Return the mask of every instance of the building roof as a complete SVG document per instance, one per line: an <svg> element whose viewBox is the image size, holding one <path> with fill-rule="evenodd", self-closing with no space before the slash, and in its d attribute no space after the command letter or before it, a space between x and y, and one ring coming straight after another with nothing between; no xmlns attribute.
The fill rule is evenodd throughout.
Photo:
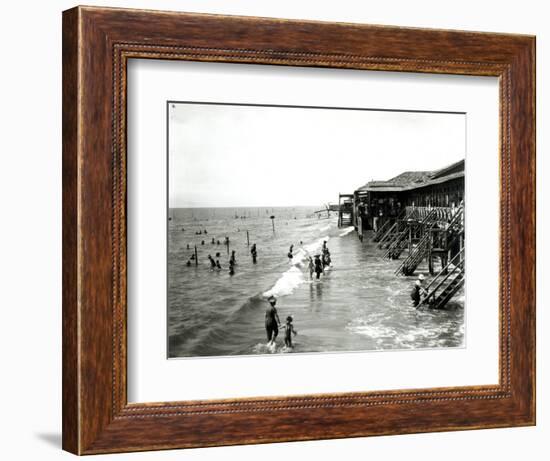
<svg viewBox="0 0 550 461"><path fill-rule="evenodd" d="M390 192L407 191L422 187L441 183L464 176L464 160L461 160L438 170L430 171L410 171L404 172L397 176L386 181L371 181L358 189L358 192L374 191L379 192Z"/></svg>

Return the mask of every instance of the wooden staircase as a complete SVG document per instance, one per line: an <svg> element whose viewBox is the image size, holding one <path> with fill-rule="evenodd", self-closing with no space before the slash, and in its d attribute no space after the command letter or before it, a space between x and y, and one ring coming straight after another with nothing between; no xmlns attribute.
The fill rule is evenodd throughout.
<svg viewBox="0 0 550 461"><path fill-rule="evenodd" d="M403 208L403 211L395 218L391 218L386 221L385 222L372 237L372 242L378 242L388 235L388 231L400 220L406 219L407 210Z"/></svg>
<svg viewBox="0 0 550 461"><path fill-rule="evenodd" d="M388 247L386 252L385 252L384 256L390 259L398 259L402 252L408 245L409 229L405 228L394 238Z"/></svg>
<svg viewBox="0 0 550 461"><path fill-rule="evenodd" d="M373 243L374 242L379 242L383 236L385 236L387 232L393 224L394 222L391 220L387 220L374 234L372 238Z"/></svg>
<svg viewBox="0 0 550 461"><path fill-rule="evenodd" d="M395 275L403 275L407 276L412 275L418 266L427 255L429 251L430 235L429 233L425 233L421 240L418 243L408 256L395 271Z"/></svg>
<svg viewBox="0 0 550 461"><path fill-rule="evenodd" d="M431 282L426 288L427 295L420 301L420 306L425 305L435 309L442 309L448 302L464 285L465 280L464 261L464 248L463 248Z"/></svg>
<svg viewBox="0 0 550 461"><path fill-rule="evenodd" d="M449 219L450 219L445 229L438 229L438 223L441 218L440 214L440 210L436 209L426 215L422 222L423 230L423 236L408 256L395 271L396 276L401 274L407 276L412 275L418 266L425 258L430 256L430 252L435 250L433 233L444 233L445 237L443 246L445 247L436 249L441 252L447 252L450 247L463 235L464 229L463 221L464 213L463 206L460 206Z"/></svg>
<svg viewBox="0 0 550 461"><path fill-rule="evenodd" d="M407 239L409 232L418 232L419 229L422 232L423 236L420 241L402 264L398 268L395 273L398 274L402 272L406 275L412 274L418 265L426 255L426 252L429 248L429 234L428 230L432 225L432 219L436 216L436 211L432 210L419 222L409 224L405 231L405 235L400 238L402 239L396 239L390 246L386 254L386 256L392 259L397 259L408 244Z"/></svg>

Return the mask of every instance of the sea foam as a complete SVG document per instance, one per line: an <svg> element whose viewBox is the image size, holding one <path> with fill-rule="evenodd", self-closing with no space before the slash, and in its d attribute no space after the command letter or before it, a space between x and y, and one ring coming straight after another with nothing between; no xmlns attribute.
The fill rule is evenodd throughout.
<svg viewBox="0 0 550 461"><path fill-rule="evenodd" d="M277 297L290 295L297 287L305 281L304 275L301 269L304 267L308 257L320 252L324 241L328 241L330 237L326 236L319 239L298 249L295 253L290 263L291 267L286 271L282 275L271 289L263 293L263 297L267 298L271 296Z"/></svg>
<svg viewBox="0 0 550 461"><path fill-rule="evenodd" d="M342 237L347 235L353 231L355 230L354 226L347 227L344 231L339 234L339 237Z"/></svg>

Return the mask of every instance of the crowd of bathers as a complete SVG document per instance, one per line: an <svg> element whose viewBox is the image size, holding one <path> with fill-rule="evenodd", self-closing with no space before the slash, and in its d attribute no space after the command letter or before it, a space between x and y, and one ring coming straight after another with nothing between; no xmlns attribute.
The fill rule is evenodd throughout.
<svg viewBox="0 0 550 461"><path fill-rule="evenodd" d="M216 252L214 257L209 253L207 258L210 265L210 269L213 271L222 271L223 269L220 260L221 256L221 252ZM230 276L234 276L237 264L236 257L236 251L232 249L228 264L228 272ZM186 263L187 268L193 265L193 264L198 265L198 257L195 245L195 250L189 257ZM254 264L257 262L257 247L255 243L253 243L250 250L251 257ZM220 245L221 243L219 239L212 237L211 242L212 245ZM208 234L207 229L195 231L195 235L199 235ZM226 245L229 253L230 238L226 236L223 243ZM187 251L192 249L189 242L186 247ZM203 246L207 243L203 239L200 244ZM185 231L184 227L181 231Z"/></svg>
<svg viewBox="0 0 550 461"><path fill-rule="evenodd" d="M316 273L316 279L320 279L321 274L325 274L325 268L331 265L331 261L330 252L327 245L327 240L323 241L321 254L317 254L312 257L310 255L308 258L308 267L310 275L310 279L313 279L313 274ZM294 245L291 245L287 254L289 261L292 261L294 254L293 256Z"/></svg>
<svg viewBox="0 0 550 461"><path fill-rule="evenodd" d="M316 254L312 259L311 255L308 259L308 266L310 277L312 280L314 272L316 279L320 279L321 274L325 275L325 269L331 265L331 261L330 252L327 246L327 242L323 241L322 251L321 254Z"/></svg>

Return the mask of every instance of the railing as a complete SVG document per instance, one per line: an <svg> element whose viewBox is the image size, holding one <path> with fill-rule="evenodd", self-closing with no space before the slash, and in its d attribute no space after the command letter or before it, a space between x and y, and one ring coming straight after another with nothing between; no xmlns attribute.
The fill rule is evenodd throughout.
<svg viewBox="0 0 550 461"><path fill-rule="evenodd" d="M407 246L408 242L407 242L409 230L407 227L406 229L402 230L392 242L389 246L384 256L391 259L397 259L401 253L403 249ZM405 245L402 244L405 243Z"/></svg>
<svg viewBox="0 0 550 461"><path fill-rule="evenodd" d="M442 222L448 222L452 219L456 212L458 208L444 207L427 207L407 206L406 209L411 218L421 220L425 218L428 214L432 214L435 221Z"/></svg>
<svg viewBox="0 0 550 461"><path fill-rule="evenodd" d="M409 232L411 232L413 228L419 228L424 231L424 227L432 225L432 221L437 211L432 209L428 214L424 216L424 217L420 223L408 223L407 227L395 236L388 246L388 249L384 256L394 259L397 259L401 253L405 246L402 245L403 241L408 237ZM424 232L424 237L428 233Z"/></svg>
<svg viewBox="0 0 550 461"><path fill-rule="evenodd" d="M464 230L464 225L463 221L464 211L463 206L460 206L451 217L449 221L445 223L439 228L434 228L430 230L432 237L432 248L448 249L450 245L449 237L453 238L455 236L461 234Z"/></svg>
<svg viewBox="0 0 550 461"><path fill-rule="evenodd" d="M385 249L387 250L393 246L397 240L400 240L403 236L403 234L408 232L407 228L402 228L402 223L398 221L395 227L395 232L392 233L388 239L382 240L379 246L381 249Z"/></svg>
<svg viewBox="0 0 550 461"><path fill-rule="evenodd" d="M405 275L409 275L413 273L416 268L420 263L425 256L425 252L426 252L428 248L428 244L430 240L430 233L425 233L414 249L396 270L394 275L399 275L401 272Z"/></svg>
<svg viewBox="0 0 550 461"><path fill-rule="evenodd" d="M438 274L428 285L425 289L427 294L420 304L421 305L428 303L430 299L436 300L436 295L437 291L453 274L457 273L457 277L463 273L465 251L463 247L442 270ZM453 266L450 271L448 269ZM435 288L431 288L434 284ZM445 289L449 286L447 285Z"/></svg>
<svg viewBox="0 0 550 461"><path fill-rule="evenodd" d="M406 209L403 209L396 218L389 218L380 228L374 235L372 241L377 242L382 239L386 235L388 230L396 223L400 220L402 220L406 217L407 211Z"/></svg>
<svg viewBox="0 0 550 461"><path fill-rule="evenodd" d="M394 236L394 230L397 231L399 223L397 220L387 231L379 241L378 243L378 247L381 248Z"/></svg>
<svg viewBox="0 0 550 461"><path fill-rule="evenodd" d="M449 223L449 227L452 227L460 223L461 226L463 226L464 207L461 205L457 210L452 217L450 222Z"/></svg>
<svg viewBox="0 0 550 461"><path fill-rule="evenodd" d="M390 228L392 224L392 220L388 219L376 232L373 236L372 240L377 243L384 234L385 236L386 231Z"/></svg>

